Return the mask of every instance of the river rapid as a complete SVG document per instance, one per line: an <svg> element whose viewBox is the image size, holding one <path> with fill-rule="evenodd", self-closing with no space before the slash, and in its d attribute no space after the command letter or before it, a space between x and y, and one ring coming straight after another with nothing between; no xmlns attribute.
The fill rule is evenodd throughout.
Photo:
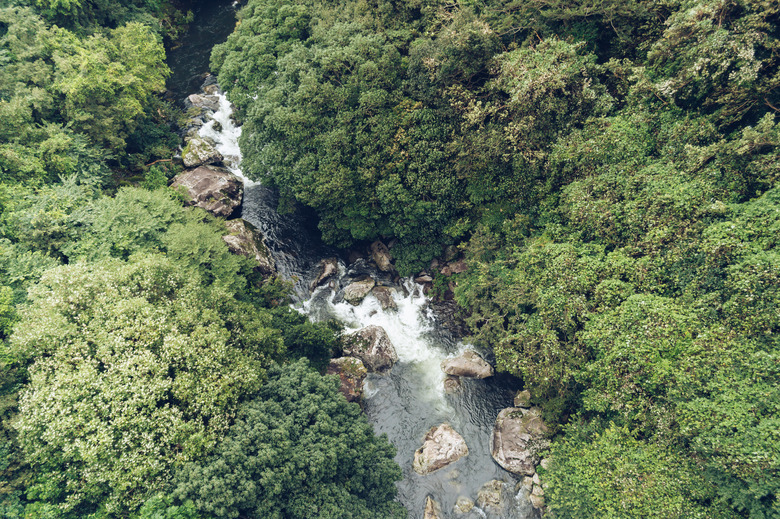
<svg viewBox="0 0 780 519"><path fill-rule="evenodd" d="M245 190L241 216L262 231L281 276L295 281L294 307L313 320L338 319L348 333L370 325L383 326L397 351L399 360L388 374L370 374L364 385L363 410L378 434L386 434L397 450L396 461L403 469L403 480L398 483L398 500L409 510L411 519L422 517L427 496L431 496L441 505L442 517L527 519L539 517L515 477L497 465L490 455L490 441L496 417L501 409L512 406L512 397L518 386L512 378L497 376L481 380L463 379L461 389L449 395L443 389L444 374L439 367L443 359L455 356L468 347L447 331L420 287L410 279L395 281L363 259L347 265L341 252L321 243L313 218L302 211L289 216L276 213L277 196L274 192L258 183L245 179ZM169 51L169 63L173 71L168 94L179 100L197 91L208 69L208 53L213 45L224 40L233 28L237 6L234 2L215 1L192 4L195 19L178 48ZM421 446L427 431L446 421L464 438L469 449L469 455L429 475L420 476L411 469L414 452ZM231 120L231 104L221 94L220 108L200 130L200 134L215 141L229 169L242 178L238 140L242 129ZM376 298L369 294L358 307L344 302L340 293L352 280L369 274L381 284L391 286L397 310L383 310ZM503 480L506 500L503 510L483 510L476 506L467 513L455 513L453 509L459 497L477 501L478 490L490 480ZM339 257L339 279L334 283L311 290L312 281L318 276L321 259Z"/></svg>

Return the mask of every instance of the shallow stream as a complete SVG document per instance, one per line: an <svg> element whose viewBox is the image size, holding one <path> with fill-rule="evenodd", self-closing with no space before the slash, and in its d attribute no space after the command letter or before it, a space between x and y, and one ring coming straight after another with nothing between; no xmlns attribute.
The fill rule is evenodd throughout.
<svg viewBox="0 0 780 519"><path fill-rule="evenodd" d="M384 375L370 374L365 383L363 409L378 434L386 434L397 450L396 460L402 468L404 477L398 484L400 502L409 509L411 518L421 518L427 496L432 496L441 506L443 517L473 518L477 517L523 519L537 516L523 492L516 489L517 479L495 463L490 454L490 440L497 413L511 404L516 382L508 378L492 377L482 380L463 379L461 388L450 395L444 392L441 361L462 351L466 346L446 332L419 286L409 279L393 284L390 278L362 259L351 265L339 260L340 274L337 283L310 290L322 259L339 256L339 251L323 245L311 219L301 214L281 215L276 212L276 195L271 189L245 179L245 192L241 216L263 232L280 274L295 281L295 308L315 320L337 318L349 333L369 325L380 325L386 330L400 358L390 372ZM201 30L215 27L214 13L232 30L235 3L209 2L209 9L198 10L192 27L194 41L186 38L175 56L173 83L187 84L187 90L178 94L181 100L188 94L197 92L205 71L201 69L205 42ZM469 449L469 455L429 475L421 476L412 470L413 457L429 429L446 421L463 436ZM216 131L212 120L200 128L200 134L214 140L225 159L225 165L242 178L238 140L241 131L230 118L230 103L221 95L219 111L212 116L222 130ZM353 278L367 274L376 278L380 283L392 286L397 310L384 310L371 294L357 307L340 300L340 292ZM475 501L480 486L493 479L505 481L508 495L507 506L501 513L487 513L477 507L467 514L454 514L453 508L458 498L463 496ZM186 65L185 49L188 41L193 41L194 63L190 69ZM229 31L215 32L208 45L220 43ZM213 16L208 20L201 20L200 16ZM192 81L200 81L193 89Z"/></svg>

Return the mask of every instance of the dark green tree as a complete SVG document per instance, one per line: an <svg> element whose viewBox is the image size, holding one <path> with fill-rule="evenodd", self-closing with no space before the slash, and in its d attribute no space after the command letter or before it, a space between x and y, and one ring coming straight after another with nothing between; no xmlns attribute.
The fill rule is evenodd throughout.
<svg viewBox="0 0 780 519"><path fill-rule="evenodd" d="M231 518L244 517L277 519L394 518L406 517L406 511L393 500L396 491L394 482L401 478L400 468L393 462L394 450L385 437L376 437L357 405L348 403L338 391L338 383L333 377L323 377L310 369L304 360L290 365L272 368L267 381L253 400L243 405L228 435L217 447L213 456L203 462L188 463L178 472L176 496L181 499L192 499L201 512L210 516Z"/></svg>

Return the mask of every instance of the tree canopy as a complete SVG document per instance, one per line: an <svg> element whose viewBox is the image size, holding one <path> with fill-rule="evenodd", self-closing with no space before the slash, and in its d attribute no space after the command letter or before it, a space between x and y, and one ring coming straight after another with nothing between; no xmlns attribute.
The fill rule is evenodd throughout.
<svg viewBox="0 0 780 519"><path fill-rule="evenodd" d="M401 478L401 470L393 460L395 451L385 437L377 438L359 407L346 401L338 390L337 378L324 378L310 369L304 360L287 366L271 368L266 382L255 399L242 406L229 432L211 457L201 462L187 463L177 475L176 495L182 499L190 498L199 510L208 516L234 518L244 516L280 519L307 518L406 518L406 510L391 500L395 493L395 482Z"/></svg>
<svg viewBox="0 0 780 519"><path fill-rule="evenodd" d="M317 210L324 239L341 247L386 238L401 273L433 270L430 259L457 243L469 270L447 279L475 341L494 352L498 369L521 377L556 428L548 500L557 517L591 517L596 513L634 516L773 517L778 515L777 419L780 396L768 381L776 379L778 316L777 196L779 164L778 8L765 2L564 2L553 0L521 4L494 0L448 3L266 0L250 0L233 35L213 52L212 64L246 122L242 143L249 174L280 189L285 207L291 198ZM618 482L628 477L646 482L628 502ZM585 497L576 488L603 488L602 495Z"/></svg>

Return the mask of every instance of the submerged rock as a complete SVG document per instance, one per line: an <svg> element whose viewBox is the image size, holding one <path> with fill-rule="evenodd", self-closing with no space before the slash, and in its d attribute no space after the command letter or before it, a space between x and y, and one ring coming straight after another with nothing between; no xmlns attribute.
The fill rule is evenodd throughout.
<svg viewBox="0 0 780 519"><path fill-rule="evenodd" d="M275 263L269 251L264 242L264 237L254 226L242 219L235 219L224 222L230 234L222 237L227 244L231 253L244 255L254 260L256 264L254 269L267 277L276 274Z"/></svg>
<svg viewBox="0 0 780 519"><path fill-rule="evenodd" d="M344 289L343 298L349 303L355 305L359 305L362 301L374 287L376 283L374 279L369 277L355 282L353 282Z"/></svg>
<svg viewBox="0 0 780 519"><path fill-rule="evenodd" d="M445 359L441 364L441 368L444 373L455 376L482 379L492 376L494 372L493 367L475 352L471 350L467 350L459 356L451 359Z"/></svg>
<svg viewBox="0 0 780 519"><path fill-rule="evenodd" d="M372 290L372 294L376 297L379 302L382 309L385 310L397 310L397 306L393 297L394 289L384 286L375 286Z"/></svg>
<svg viewBox="0 0 780 519"><path fill-rule="evenodd" d="M440 506L431 496L427 496L423 519L441 519L441 513Z"/></svg>
<svg viewBox="0 0 780 519"><path fill-rule="evenodd" d="M359 401L362 396L362 386L368 372L361 360L353 357L342 357L331 360L327 369L327 374L332 375L338 375L341 381L340 390L349 403Z"/></svg>
<svg viewBox="0 0 780 519"><path fill-rule="evenodd" d="M348 335L343 338L343 351L345 355L356 357L362 360L369 372L383 372L389 370L398 359L397 353L384 328L374 325L370 325L354 333Z"/></svg>
<svg viewBox="0 0 780 519"><path fill-rule="evenodd" d="M208 166L202 166L195 169L186 171L175 178L171 186L175 188L180 186L184 188L191 204L202 208L217 216L229 217L241 203L243 195L243 183L239 178L225 169Z"/></svg>
<svg viewBox="0 0 780 519"><path fill-rule="evenodd" d="M472 511L475 505L473 501L467 497L463 496L459 496L455 504L453 510L457 515L466 514Z"/></svg>
<svg viewBox="0 0 780 519"><path fill-rule="evenodd" d="M211 141L197 135L194 135L188 138L186 145L182 152L182 159L185 167L195 167L208 164L218 164L223 162L224 158Z"/></svg>
<svg viewBox="0 0 780 519"><path fill-rule="evenodd" d="M450 375L447 375L443 382L444 389L446 394L452 394L458 392L462 386L461 379L458 377Z"/></svg>
<svg viewBox="0 0 780 519"><path fill-rule="evenodd" d="M423 445L415 452L413 466L414 471L421 475L427 475L448 465L467 455L469 451L464 439L449 424L445 423L431 429L424 439Z"/></svg>
<svg viewBox="0 0 780 519"><path fill-rule="evenodd" d="M495 513L500 511L504 508L505 504L503 497L505 485L503 481L497 480L491 480L483 485L478 492L477 497L477 505L484 510Z"/></svg>
<svg viewBox="0 0 780 519"><path fill-rule="evenodd" d="M548 429L544 423L537 408L528 409L520 408L506 408L499 413L491 440L491 453L495 461L504 469L518 475L531 476L535 474L535 468L540 459L539 453L550 445L546 437Z"/></svg>

